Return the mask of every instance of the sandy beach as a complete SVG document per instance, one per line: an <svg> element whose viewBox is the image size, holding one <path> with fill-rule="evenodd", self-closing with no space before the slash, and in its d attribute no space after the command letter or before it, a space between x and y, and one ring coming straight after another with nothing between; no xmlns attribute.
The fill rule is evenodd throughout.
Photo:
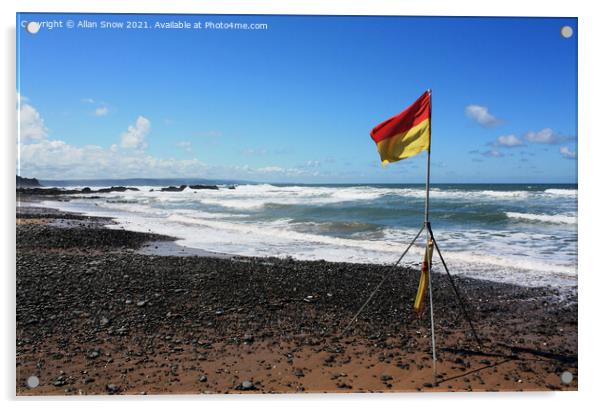
<svg viewBox="0 0 602 409"><path fill-rule="evenodd" d="M341 332L389 268L377 265L211 255L179 248L170 237L106 228L111 220L29 206L24 202L17 208L16 357L17 395L148 394L453 391L526 391L577 390L578 381L577 354L577 289L555 289L551 287L526 287L455 276L485 346L480 351L461 313L446 275L433 275L434 311L438 350L438 382L433 381L428 313L418 319L411 310L419 275L414 269L396 268L372 302L345 335ZM26 385L29 377L37 375L40 385L32 389ZM560 381L564 371L574 376L568 385Z"/></svg>

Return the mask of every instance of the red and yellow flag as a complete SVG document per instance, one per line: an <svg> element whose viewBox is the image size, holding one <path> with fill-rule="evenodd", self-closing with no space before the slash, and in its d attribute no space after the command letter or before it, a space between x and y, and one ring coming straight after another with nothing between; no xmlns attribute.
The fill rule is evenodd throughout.
<svg viewBox="0 0 602 409"><path fill-rule="evenodd" d="M392 117L376 126L371 132L371 137L377 145L377 149L380 155L381 161L383 166L389 163L398 161L415 155L424 150L428 150L430 146L430 125L431 103L431 94L429 89L410 106L398 115Z"/></svg>

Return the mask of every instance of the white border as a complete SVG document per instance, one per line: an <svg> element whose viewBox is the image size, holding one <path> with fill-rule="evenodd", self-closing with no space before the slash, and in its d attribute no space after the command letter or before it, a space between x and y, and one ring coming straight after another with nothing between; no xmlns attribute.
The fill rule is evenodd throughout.
<svg viewBox="0 0 602 409"><path fill-rule="evenodd" d="M600 387L600 353L596 340L600 340L599 318L602 269L594 258L600 255L597 231L601 231L598 213L602 152L599 118L600 75L602 71L600 47L602 20L594 1L556 1L529 2L522 0L510 0L491 2L468 0L395 1L387 0L258 1L254 0L222 1L195 0L143 1L127 0L113 1L38 0L0 1L2 28L2 93L1 108L3 131L2 162L2 202L1 241L4 291L1 304L5 327L1 337L2 396L11 405L27 406L78 407L84 404L97 407L106 406L108 401L118 407L139 403L152 407L163 407L171 400L178 399L178 405L212 405L266 407L301 407L343 404L349 407L419 405L421 409L427 407L446 407L450 404L466 407L505 407L518 404L541 405L566 408L584 404L596 398L596 392ZM78 399L15 399L15 348L14 339L15 329L14 216L15 134L15 15L16 11L57 12L115 12L235 14L441 15L454 16L515 16L578 17L579 21L579 231L579 392L572 393L426 394L342 395L318 395L187 397L94 398L83 402Z"/></svg>

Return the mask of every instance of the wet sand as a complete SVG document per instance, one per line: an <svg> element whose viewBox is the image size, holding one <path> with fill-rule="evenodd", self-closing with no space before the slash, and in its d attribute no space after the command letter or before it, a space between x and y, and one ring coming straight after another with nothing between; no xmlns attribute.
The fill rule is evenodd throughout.
<svg viewBox="0 0 602 409"><path fill-rule="evenodd" d="M269 258L230 257L180 248L168 237L109 228L110 220L21 205L17 210L17 343L16 370L18 395L127 394L348 392L576 390L578 382L577 359L577 289L533 288L455 277L484 345L479 349L462 314L446 275L433 274L434 311L438 351L438 377L433 380L428 313L419 318L411 311L419 274L414 269L398 268L391 272L375 298L345 335L340 333L388 270L387 266ZM37 375L40 385L32 389L26 385L29 377ZM568 385L560 381L564 371L574 376Z"/></svg>

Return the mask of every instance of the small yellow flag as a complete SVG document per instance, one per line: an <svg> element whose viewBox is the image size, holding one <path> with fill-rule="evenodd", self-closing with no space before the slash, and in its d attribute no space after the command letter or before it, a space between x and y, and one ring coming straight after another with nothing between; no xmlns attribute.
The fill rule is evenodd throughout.
<svg viewBox="0 0 602 409"><path fill-rule="evenodd" d="M428 288L429 280L429 267L430 265L432 270L433 240L429 240L426 248L422 266L419 284L417 293L413 309L418 315L422 314L424 307L424 303L426 292Z"/></svg>

